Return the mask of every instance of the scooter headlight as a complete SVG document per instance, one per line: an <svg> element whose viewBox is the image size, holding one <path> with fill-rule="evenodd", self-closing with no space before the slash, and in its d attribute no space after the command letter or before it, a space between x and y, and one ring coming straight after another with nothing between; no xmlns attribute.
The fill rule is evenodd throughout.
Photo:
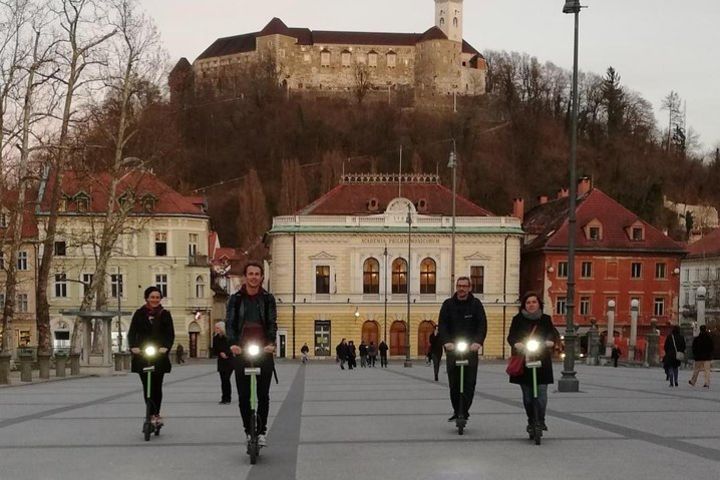
<svg viewBox="0 0 720 480"><path fill-rule="evenodd" d="M468 346L467 342L463 341L461 341L457 343L457 347L456 347L459 352L465 352L468 350Z"/></svg>
<svg viewBox="0 0 720 480"><path fill-rule="evenodd" d="M257 356L260 352L260 347L256 344L252 344L248 346L248 354L252 357L253 357Z"/></svg>
<svg viewBox="0 0 720 480"><path fill-rule="evenodd" d="M144 355L148 357L154 357L157 353L157 348L153 345L149 345L144 348Z"/></svg>
<svg viewBox="0 0 720 480"><path fill-rule="evenodd" d="M536 340L532 339L527 342L527 349L528 351L533 353L538 351L540 346L540 343Z"/></svg>

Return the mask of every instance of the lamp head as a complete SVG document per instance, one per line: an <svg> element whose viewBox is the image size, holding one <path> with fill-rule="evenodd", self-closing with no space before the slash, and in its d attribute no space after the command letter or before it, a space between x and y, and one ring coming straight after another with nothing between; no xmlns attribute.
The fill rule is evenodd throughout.
<svg viewBox="0 0 720 480"><path fill-rule="evenodd" d="M249 345L247 350L249 355L252 357L256 357L260 352L260 347L256 344L252 344L250 345Z"/></svg>
<svg viewBox="0 0 720 480"><path fill-rule="evenodd" d="M468 346L467 342L463 341L459 341L456 347L459 352L465 352L468 350Z"/></svg>
<svg viewBox="0 0 720 480"><path fill-rule="evenodd" d="M563 13L570 14L572 14L579 13L581 9L580 0L566 0L565 4L563 8Z"/></svg>
<svg viewBox="0 0 720 480"><path fill-rule="evenodd" d="M157 352L157 348L153 345L147 345L144 349L144 355L147 357L152 357L156 356Z"/></svg>
<svg viewBox="0 0 720 480"><path fill-rule="evenodd" d="M537 340L533 339L532 339L527 342L527 350L532 353L534 353L538 351L540 346L540 344Z"/></svg>

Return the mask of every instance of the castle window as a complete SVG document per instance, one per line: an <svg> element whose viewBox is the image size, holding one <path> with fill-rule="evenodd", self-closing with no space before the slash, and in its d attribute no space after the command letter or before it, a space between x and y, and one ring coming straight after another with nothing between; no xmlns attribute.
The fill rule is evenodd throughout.
<svg viewBox="0 0 720 480"><path fill-rule="evenodd" d="M388 68L395 68L397 63L397 56L395 52L391 51L387 53L386 58Z"/></svg>
<svg viewBox="0 0 720 480"><path fill-rule="evenodd" d="M331 56L329 51L327 50L323 50L320 55L321 59L321 67L328 67L330 66Z"/></svg>
<svg viewBox="0 0 720 480"><path fill-rule="evenodd" d="M453 18L453 25L454 27L458 27L458 18Z"/></svg>
<svg viewBox="0 0 720 480"><path fill-rule="evenodd" d="M445 25L445 20L444 18L440 18L440 22L439 23L441 27Z"/></svg>
<svg viewBox="0 0 720 480"><path fill-rule="evenodd" d="M351 52L350 52L346 50L341 53L341 63L343 67L350 67L351 63Z"/></svg>
<svg viewBox="0 0 720 480"><path fill-rule="evenodd" d="M377 67L378 55L376 52L372 51L368 54L368 63L369 67Z"/></svg>

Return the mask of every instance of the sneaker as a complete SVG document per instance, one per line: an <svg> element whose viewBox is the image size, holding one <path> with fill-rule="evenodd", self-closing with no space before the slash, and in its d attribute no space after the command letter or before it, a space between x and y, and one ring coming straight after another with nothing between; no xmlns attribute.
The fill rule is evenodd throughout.
<svg viewBox="0 0 720 480"><path fill-rule="evenodd" d="M703 388L709 389L711 387L707 384L703 385Z"/></svg>
<svg viewBox="0 0 720 480"><path fill-rule="evenodd" d="M258 437L258 445L262 447L263 447L267 446L267 442L266 435L264 434L259 434Z"/></svg>
<svg viewBox="0 0 720 480"><path fill-rule="evenodd" d="M695 383L691 382L693 381L688 381L689 385L693 387L695 386Z"/></svg>
<svg viewBox="0 0 720 480"><path fill-rule="evenodd" d="M526 431L528 434L532 434L533 432L533 425L529 423L526 427Z"/></svg>
<svg viewBox="0 0 720 480"><path fill-rule="evenodd" d="M543 431L548 431L548 428L546 424L544 423L546 422L540 422L540 426Z"/></svg>
<svg viewBox="0 0 720 480"><path fill-rule="evenodd" d="M164 424L163 418L161 416L157 415L155 418L155 425L158 427L162 427Z"/></svg>
<svg viewBox="0 0 720 480"><path fill-rule="evenodd" d="M456 414L454 414L446 421L450 422L453 422L454 421L458 418Z"/></svg>

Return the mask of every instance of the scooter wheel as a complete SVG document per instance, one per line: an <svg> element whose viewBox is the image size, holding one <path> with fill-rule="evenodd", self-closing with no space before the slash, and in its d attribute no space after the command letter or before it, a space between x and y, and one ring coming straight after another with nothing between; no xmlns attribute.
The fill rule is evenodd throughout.
<svg viewBox="0 0 720 480"><path fill-rule="evenodd" d="M145 441L149 441L150 440L151 432L151 426L149 423L145 423L143 426L143 430L144 438Z"/></svg>
<svg viewBox="0 0 720 480"><path fill-rule="evenodd" d="M250 462L253 466L257 463L258 453L259 447L252 445L254 446L249 446L248 450L250 458Z"/></svg>
<svg viewBox="0 0 720 480"><path fill-rule="evenodd" d="M540 445L541 444L542 432L541 428L538 426L536 426L534 430L534 440L536 445Z"/></svg>

